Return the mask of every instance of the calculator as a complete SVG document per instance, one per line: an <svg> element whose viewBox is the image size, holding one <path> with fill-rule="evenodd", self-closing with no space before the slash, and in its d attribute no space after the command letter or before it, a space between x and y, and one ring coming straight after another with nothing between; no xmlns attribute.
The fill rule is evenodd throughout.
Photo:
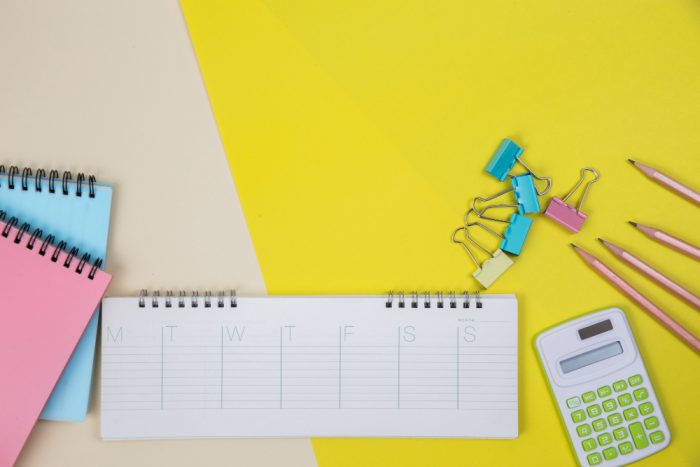
<svg viewBox="0 0 700 467"><path fill-rule="evenodd" d="M670 439L670 432L624 312L618 308L610 308L581 316L543 331L536 337L535 346L554 398L579 463L583 466L628 464L656 453L668 446Z"/></svg>

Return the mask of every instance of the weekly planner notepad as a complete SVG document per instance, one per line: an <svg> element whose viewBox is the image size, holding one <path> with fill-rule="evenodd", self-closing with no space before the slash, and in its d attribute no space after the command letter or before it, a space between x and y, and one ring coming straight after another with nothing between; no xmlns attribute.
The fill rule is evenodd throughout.
<svg viewBox="0 0 700 467"><path fill-rule="evenodd" d="M48 232L89 254L93 257L106 258L112 194L112 186L96 182L95 177L48 170L10 167L5 172L5 167L0 166L0 209L7 211L9 215L16 216L36 227ZM98 320L99 313L95 312L82 337L42 413L44 419L71 421L79 421L85 418L88 408L94 362Z"/></svg>
<svg viewBox="0 0 700 467"><path fill-rule="evenodd" d="M512 438L518 435L517 333L517 302L514 296L425 295L280 297L190 296L171 293L130 298L106 298L103 302L102 345L102 437L110 439L206 437L465 437Z"/></svg>
<svg viewBox="0 0 700 467"><path fill-rule="evenodd" d="M49 231L42 231L14 217L6 217L5 212L0 212L0 367L0 466L12 466L33 427L110 281L110 276L99 269L100 260L80 251L53 236Z"/></svg>

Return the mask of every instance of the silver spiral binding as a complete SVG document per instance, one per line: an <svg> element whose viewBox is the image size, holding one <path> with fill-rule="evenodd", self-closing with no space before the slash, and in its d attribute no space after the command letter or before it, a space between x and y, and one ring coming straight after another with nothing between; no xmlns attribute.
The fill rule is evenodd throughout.
<svg viewBox="0 0 700 467"><path fill-rule="evenodd" d="M213 295L211 291L204 291L204 295L200 295L199 291L193 291L188 295L186 291L180 290L176 299L172 290L166 290L163 298L159 290L154 291L150 296L147 289L142 289L139 294L138 305L141 308L158 308L162 306L166 308L185 308L189 300L191 308L226 308L238 308L237 297L235 290L230 290L228 294L221 290L217 295Z"/></svg>
<svg viewBox="0 0 700 467"><path fill-rule="evenodd" d="M18 245L22 244L25 236L29 236L28 240L24 243L24 247L31 251L33 251L37 241L43 238L41 246L37 252L41 256L45 256L49 247L53 245L56 238L52 235L43 236L43 231L38 228L34 229L30 236L28 233L31 229L30 224L25 222L17 229L19 222L17 217L11 217L6 221L6 213L0 209L0 222L4 222L4 226L0 232L0 237L9 239L13 228L16 228L16 232L11 240ZM78 274L82 274L85 267L90 261L90 254L86 253L80 255L79 249L75 247L68 248L67 242L61 241L55 246L53 254L48 258L56 264L62 252L66 252L66 257L61 264L65 269L70 269L77 258L80 257L74 270ZM88 279L93 280L98 270L101 266L103 262L101 258L97 258L92 264L88 275Z"/></svg>
<svg viewBox="0 0 700 467"><path fill-rule="evenodd" d="M72 180L72 172L66 171L61 175L57 170L50 170L48 178L44 169L37 169L34 175L31 168L23 168L21 172L17 166L10 166L7 172L4 165L0 165L0 188L2 185L2 175L6 173L8 188L12 190L17 189L28 192L30 184L30 180L33 180L34 190L37 192L43 192L44 180L47 180L47 186L50 193L56 193L56 181L61 179L61 191L63 195L69 195L69 191L68 187ZM82 197L84 183L85 185L86 175L82 173L78 173L76 179L76 187L75 196ZM87 175L88 193L89 198L95 198L96 194L95 186L96 184L96 178L92 175ZM19 186L16 182L17 177L19 177Z"/></svg>
<svg viewBox="0 0 700 467"><path fill-rule="evenodd" d="M407 306L406 293L402 291L396 293L390 291L387 295L385 303L385 308L394 308L394 300L397 296L396 308L403 308L409 307L414 309L421 308L429 309L434 307L440 309L446 308L455 309L459 308L468 309L473 307L479 309L483 308L480 292L477 291L470 295L466 290L460 294L454 291L446 293L440 291L433 293L426 291L421 294L417 291L414 291L409 294L408 304Z"/></svg>

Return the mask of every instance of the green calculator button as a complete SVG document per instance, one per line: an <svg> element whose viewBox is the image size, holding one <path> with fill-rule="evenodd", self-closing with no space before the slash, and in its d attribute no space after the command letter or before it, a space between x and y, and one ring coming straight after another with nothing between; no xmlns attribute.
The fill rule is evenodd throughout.
<svg viewBox="0 0 700 467"><path fill-rule="evenodd" d="M629 425L629 430L635 446L638 449L646 448L649 444L648 440L641 423L637 422Z"/></svg>
<svg viewBox="0 0 700 467"><path fill-rule="evenodd" d="M665 438L664 434L660 431L655 431L657 432L652 432L649 436L653 444L657 444L663 442Z"/></svg>
<svg viewBox="0 0 700 467"><path fill-rule="evenodd" d="M618 413L616 413L608 416L608 422L611 426L615 426L621 424L623 420L622 415Z"/></svg>
<svg viewBox="0 0 700 467"><path fill-rule="evenodd" d="M628 432L626 428L622 427L618 428L613 431L614 438L619 441L628 437Z"/></svg>
<svg viewBox="0 0 700 467"><path fill-rule="evenodd" d="M612 392L611 387L606 385L597 389L598 396L602 398L605 397L609 396Z"/></svg>
<svg viewBox="0 0 700 467"><path fill-rule="evenodd" d="M592 432L590 425L586 424L581 424L583 425L578 425L576 429L579 436L582 437L590 435Z"/></svg>
<svg viewBox="0 0 700 467"><path fill-rule="evenodd" d="M620 405L621 406L625 406L629 405L633 402L632 397L631 395L627 393L628 394L623 394L618 397L618 401Z"/></svg>
<svg viewBox="0 0 700 467"><path fill-rule="evenodd" d="M613 440L611 435L609 434L611 433L604 433L598 436L598 443L602 446L608 445L612 443Z"/></svg>
<svg viewBox="0 0 700 467"><path fill-rule="evenodd" d="M648 397L648 391L644 388L640 388L636 390L635 390L633 394L634 394L634 399L638 401L647 399Z"/></svg>
<svg viewBox="0 0 700 467"><path fill-rule="evenodd" d="M590 406L588 406L587 410L588 414L590 417L594 417L598 416L602 413L601 410L600 406L598 404L594 404Z"/></svg>
<svg viewBox="0 0 700 467"><path fill-rule="evenodd" d="M581 401L579 397L575 396L577 397L572 397L566 400L567 407L571 409L578 407L581 405Z"/></svg>
<svg viewBox="0 0 700 467"><path fill-rule="evenodd" d="M595 400L596 398L595 394L593 391L589 391L587 392L582 394L582 398L584 403L589 403Z"/></svg>
<svg viewBox="0 0 700 467"><path fill-rule="evenodd" d="M642 384L643 381L641 375L635 375L628 378L628 379L630 386L637 386L641 384Z"/></svg>
<svg viewBox="0 0 700 467"><path fill-rule="evenodd" d="M613 383L613 388L615 391L616 392L620 392L626 389L627 388L627 384L624 380L620 380Z"/></svg>
<svg viewBox="0 0 700 467"><path fill-rule="evenodd" d="M603 455L606 460L611 460L616 459L618 455L616 449L612 447L608 448L603 451Z"/></svg>
<svg viewBox="0 0 700 467"><path fill-rule="evenodd" d="M648 415L652 413L654 409L652 403L650 402L646 402L640 405L639 404L639 409L640 413L644 416Z"/></svg>
<svg viewBox="0 0 700 467"><path fill-rule="evenodd" d="M645 427L648 429L653 429L659 426L659 422L657 418L658 417L653 416L644 420Z"/></svg>
<svg viewBox="0 0 700 467"><path fill-rule="evenodd" d="M603 408L606 412L610 412L616 409L617 408L617 404L615 400L613 399L608 399L602 403Z"/></svg>
<svg viewBox="0 0 700 467"><path fill-rule="evenodd" d="M589 465L596 465L601 464L603 460L602 456L598 453L592 453L587 456L587 458Z"/></svg>
<svg viewBox="0 0 700 467"><path fill-rule="evenodd" d="M630 421L634 420L638 417L638 413L636 409L633 407L632 408L626 409L623 413L625 420Z"/></svg>
<svg viewBox="0 0 700 467"><path fill-rule="evenodd" d="M622 443L618 446L619 450L622 455L626 455L632 453L633 449L633 445L629 442L625 442L623 443Z"/></svg>
<svg viewBox="0 0 700 467"><path fill-rule="evenodd" d="M603 431L607 428L607 424L605 420L601 418L596 420L592 422L593 429L597 432Z"/></svg>
<svg viewBox="0 0 700 467"><path fill-rule="evenodd" d="M571 415L572 421L575 423L579 423L585 420L586 418L585 412L582 410L577 410L571 413Z"/></svg>
<svg viewBox="0 0 700 467"><path fill-rule="evenodd" d="M582 441L582 445L583 449L587 452L592 450L596 448L596 443L594 439L593 438L589 438Z"/></svg>

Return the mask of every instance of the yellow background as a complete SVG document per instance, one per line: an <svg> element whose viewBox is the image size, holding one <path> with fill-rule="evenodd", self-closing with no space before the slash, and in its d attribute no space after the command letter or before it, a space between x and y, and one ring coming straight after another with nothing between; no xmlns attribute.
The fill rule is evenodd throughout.
<svg viewBox="0 0 700 467"><path fill-rule="evenodd" d="M652 164L689 183L700 187L700 3L696 1L489 1L243 1L183 0L184 12L269 293L383 293L388 290L474 290L478 284L470 277L474 267L462 249L448 240L472 197L496 192L502 186L482 169L502 138L511 137L525 148L524 158L537 172L554 177L553 194L563 196L577 180L581 166L593 166L602 174L582 209L589 215L582 232L574 236L542 216L537 216L521 258L488 292L516 292L520 303L520 436L516 441L377 439L313 440L320 466L567 464L574 461L530 344L534 335L549 325L595 309L618 305L626 310L671 427L672 439L669 449L643 462L651 466L700 464L697 427L700 422L700 358L593 273L567 246L573 240L608 262L693 331L700 335L700 314L618 262L594 241L597 236L608 238L697 289L700 264L651 241L625 223L629 219L651 224L700 244L699 208L650 182L626 162L628 156Z"/></svg>

